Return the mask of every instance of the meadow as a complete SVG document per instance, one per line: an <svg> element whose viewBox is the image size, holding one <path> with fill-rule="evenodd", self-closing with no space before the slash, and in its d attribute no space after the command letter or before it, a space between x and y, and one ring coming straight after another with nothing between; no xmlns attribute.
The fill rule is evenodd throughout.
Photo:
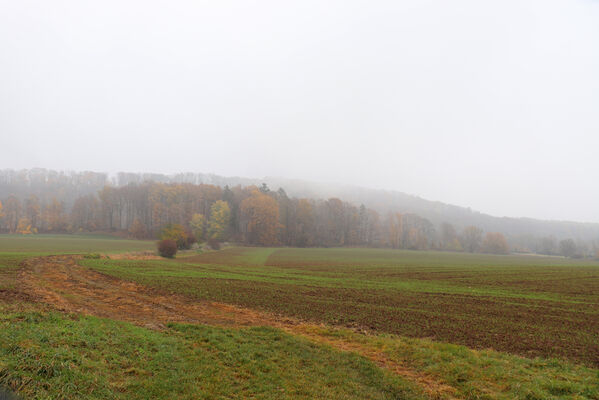
<svg viewBox="0 0 599 400"><path fill-rule="evenodd" d="M155 241L128 240L117 238L113 236L89 234L73 235L48 234L40 235L18 235L0 234L0 253L48 254L67 253L89 253L94 252L111 253L115 253L127 251L155 251Z"/></svg>
<svg viewBox="0 0 599 400"><path fill-rule="evenodd" d="M599 399L599 264L593 261L529 256L500 256L373 249L311 249L234 247L207 253L186 252L174 259L48 258L49 254L111 253L148 251L154 244L106 237L39 236L32 238L0 236L0 384L28 399L262 398L389 399ZM163 304L168 315L197 304L234 305L253 318L252 324L224 325L217 319L146 324L125 317L137 303L125 301L129 292L135 295L141 311L153 315L153 306ZM58 288L44 299L38 296L30 283L61 275L63 280L38 285ZM76 306L70 309L48 300L60 297ZM103 308L99 305L106 287L114 289ZM107 317L93 309L110 310L112 303L116 311ZM35 269L48 259L45 269Z"/></svg>

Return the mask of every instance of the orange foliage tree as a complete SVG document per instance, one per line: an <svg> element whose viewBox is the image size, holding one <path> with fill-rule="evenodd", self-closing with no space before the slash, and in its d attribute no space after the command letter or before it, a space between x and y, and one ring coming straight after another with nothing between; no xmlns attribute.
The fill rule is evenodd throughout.
<svg viewBox="0 0 599 400"><path fill-rule="evenodd" d="M250 196L242 201L241 208L242 218L247 222L246 231L248 243L260 245L276 245L278 242L277 238L279 227L279 208L277 202L270 196L255 189Z"/></svg>
<svg viewBox="0 0 599 400"><path fill-rule="evenodd" d="M18 223L16 233L24 235L35 233L33 228L32 230L32 228L31 222L29 219L25 218L21 218Z"/></svg>
<svg viewBox="0 0 599 400"><path fill-rule="evenodd" d="M490 232L485 235L485 238L483 244L483 250L485 253L500 254L509 254L509 247L505 238L503 234L496 232Z"/></svg>
<svg viewBox="0 0 599 400"><path fill-rule="evenodd" d="M53 198L51 203L44 208L44 217L46 226L46 230L50 232L66 232L68 225L67 218L65 213L63 204L55 198Z"/></svg>
<svg viewBox="0 0 599 400"><path fill-rule="evenodd" d="M145 225L139 218L135 218L132 224L129 229L129 231L130 235L137 239L142 239L148 236L147 229Z"/></svg>

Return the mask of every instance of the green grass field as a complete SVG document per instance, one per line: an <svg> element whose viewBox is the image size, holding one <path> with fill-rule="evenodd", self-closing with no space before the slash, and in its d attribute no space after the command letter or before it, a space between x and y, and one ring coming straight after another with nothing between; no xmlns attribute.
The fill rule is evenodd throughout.
<svg viewBox="0 0 599 400"><path fill-rule="evenodd" d="M132 251L140 251L155 250L155 242L151 241L145 241L121 239L106 235L51 235L47 234L41 235L14 235L0 234L0 252L56 254L73 253L84 253L93 252L114 253Z"/></svg>
<svg viewBox="0 0 599 400"><path fill-rule="evenodd" d="M211 327L173 324L167 330L158 332L120 322L92 317L84 317L32 310L16 310L0 306L0 383L18 389L20 394L31 399L209 399L246 398L280 399L285 398L322 399L389 399L394 398L425 399L415 386L378 368L372 363L351 353L344 353L297 338L270 328L227 329Z"/></svg>
<svg viewBox="0 0 599 400"><path fill-rule="evenodd" d="M18 294L20 263L26 258L46 254L99 252L106 253L151 250L155 243L100 237L58 236L17 237L0 235L0 387L8 387L28 399L85 399L216 398L429 399L446 397L428 394L426 385L388 369L359 354L373 354L452 388L453 397L471 399L599 399L599 264L593 261L523 256L500 256L366 249L235 248L195 255L190 253L172 260L133 260L81 259L80 264L108 275L146 285L161 293L177 293L193 301L206 300L228 303L322 324L291 334L272 327L229 328L177 323L158 331L110 319L57 312Z"/></svg>

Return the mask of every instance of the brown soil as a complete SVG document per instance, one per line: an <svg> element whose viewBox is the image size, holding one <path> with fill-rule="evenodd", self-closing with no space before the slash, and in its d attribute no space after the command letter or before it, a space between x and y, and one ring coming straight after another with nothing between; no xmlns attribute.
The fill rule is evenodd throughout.
<svg viewBox="0 0 599 400"><path fill-rule="evenodd" d="M161 293L141 285L107 276L78 265L76 256L50 256L30 259L23 262L19 277L26 296L61 311L78 313L126 321L152 329L163 329L166 323L173 322L196 323L233 327L256 326L270 326L278 328L295 335L300 335L313 341L326 344L343 351L355 352L371 360L380 366L418 384L432 398L454 399L456 390L433 377L419 372L391 360L377 349L367 344L354 342L344 338L333 338L319 333L318 326L295 319L282 317L246 308L215 302L196 302L182 296Z"/></svg>
<svg viewBox="0 0 599 400"><path fill-rule="evenodd" d="M29 302L27 301L32 301L32 298L26 293L20 290L14 289L10 289L0 288L0 302L8 303L12 303L22 301Z"/></svg>

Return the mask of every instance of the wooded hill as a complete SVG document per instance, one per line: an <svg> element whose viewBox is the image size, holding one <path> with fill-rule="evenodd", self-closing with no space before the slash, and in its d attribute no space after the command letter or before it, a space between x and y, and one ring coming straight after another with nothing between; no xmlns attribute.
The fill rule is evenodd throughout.
<svg viewBox="0 0 599 400"><path fill-rule="evenodd" d="M258 192L274 200L279 212L275 238L268 242L296 246L316 246L357 245L411 248L463 248L463 228L474 226L485 232L499 232L505 235L513 250L560 254L559 241L572 238L579 253L593 254L599 242L599 224L538 220L523 218L498 218L465 208L427 200L400 192L368 189L349 186L324 184L279 178L254 179L190 173L172 175L121 173L114 175L92 172L60 172L42 169L19 170L0 170L0 199L4 206L0 229L6 232L17 230L20 221L39 231L78 230L129 230L136 219L143 224L148 238L157 233L163 224L178 223L188 227L194 214L201 214L208 222L212 205L222 199L230 205L231 219L228 231L229 239L259 244L248 233L249 217L241 212L241 203L259 188ZM393 229L401 231L394 239Z"/></svg>

